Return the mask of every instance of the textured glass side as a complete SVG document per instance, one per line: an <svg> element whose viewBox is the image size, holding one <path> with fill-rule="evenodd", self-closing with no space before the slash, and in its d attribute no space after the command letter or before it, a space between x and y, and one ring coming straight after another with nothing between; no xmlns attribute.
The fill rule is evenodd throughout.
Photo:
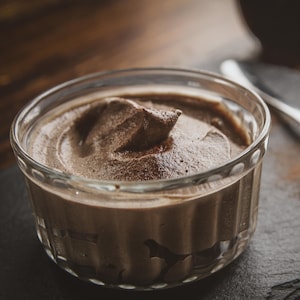
<svg viewBox="0 0 300 300"><path fill-rule="evenodd" d="M45 187L30 180L28 182L36 223L38 235L49 256L59 265L74 275L86 280L96 280L106 285L118 287L129 284L138 289L146 289L153 285L164 286L177 285L191 277L202 278L226 265L244 249L255 229L257 215L259 186L261 162L255 168L231 184L205 196L194 197L187 201L163 207L153 207L143 210L103 207L100 202L98 207L64 199L60 196L50 192L47 197L43 197Z"/></svg>

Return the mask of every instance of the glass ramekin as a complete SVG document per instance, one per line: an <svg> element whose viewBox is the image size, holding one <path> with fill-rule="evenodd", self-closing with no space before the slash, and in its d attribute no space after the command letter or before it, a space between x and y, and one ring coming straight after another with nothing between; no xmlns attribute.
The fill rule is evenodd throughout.
<svg viewBox="0 0 300 300"><path fill-rule="evenodd" d="M255 230L257 218L262 162L267 146L270 124L270 115L267 107L258 95L235 83L215 74L194 70L159 68L150 68L113 71L94 74L73 80L53 88L37 97L19 112L11 127L11 142L19 167L25 176L35 218L38 237L50 258L59 266L76 277L102 286L134 290L154 290L172 287L192 282L205 277L224 267L243 252ZM155 91L190 93L219 97L227 109L233 112L238 122L244 126L252 141L250 145L236 157L217 167L202 173L175 179L137 182L125 182L89 180L54 170L34 160L27 152L32 128L43 118L46 113L79 97L91 96L96 93L102 95L118 96L123 89L127 90L144 91L151 93Z"/></svg>

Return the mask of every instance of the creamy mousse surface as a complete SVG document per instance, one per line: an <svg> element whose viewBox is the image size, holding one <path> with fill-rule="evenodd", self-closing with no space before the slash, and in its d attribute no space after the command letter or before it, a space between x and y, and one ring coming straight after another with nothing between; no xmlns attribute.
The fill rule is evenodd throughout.
<svg viewBox="0 0 300 300"><path fill-rule="evenodd" d="M143 95L139 96L125 96L96 99L89 103L79 101L72 107L68 107L51 114L37 125L33 132L34 136L30 145L29 151L33 158L45 165L67 173L88 178L103 180L114 180L137 181L175 178L202 172L222 164L241 152L249 143L245 133L225 110L219 102L189 98L178 95Z"/></svg>

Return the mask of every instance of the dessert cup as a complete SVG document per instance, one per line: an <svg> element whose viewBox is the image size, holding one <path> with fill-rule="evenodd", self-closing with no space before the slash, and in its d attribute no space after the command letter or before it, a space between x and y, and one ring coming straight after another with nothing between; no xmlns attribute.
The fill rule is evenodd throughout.
<svg viewBox="0 0 300 300"><path fill-rule="evenodd" d="M57 265L78 278L106 287L135 290L153 290L173 287L195 281L210 275L230 263L245 249L256 228L262 164L263 159L267 146L270 122L269 112L265 104L258 95L237 84L218 75L197 70L158 68L113 71L89 75L60 85L39 96L23 108L14 120L11 130L11 142L19 167L23 173L26 181L36 224L37 234L47 254ZM204 172L178 178L146 181L104 181L84 178L56 170L39 163L27 152L34 127L47 115L61 106L72 105L73 100L82 97L90 99L101 96L117 96L125 92L134 94L142 91L151 94L174 93L199 95L203 98L217 97L229 113L234 115L235 120L249 136L251 142L240 154L220 165Z"/></svg>

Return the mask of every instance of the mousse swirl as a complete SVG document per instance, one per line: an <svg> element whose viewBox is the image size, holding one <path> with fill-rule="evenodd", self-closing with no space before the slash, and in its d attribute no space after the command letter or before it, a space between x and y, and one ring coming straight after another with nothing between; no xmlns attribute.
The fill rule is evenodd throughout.
<svg viewBox="0 0 300 300"><path fill-rule="evenodd" d="M137 181L175 178L202 172L222 164L243 149L244 145L238 145L229 138L219 127L223 122L222 118L216 123L216 118L213 114L204 120L196 117L192 106L187 110L176 109L176 102L161 103L155 100L119 97L110 98L100 99L89 104L83 104L60 114L40 128L38 141L44 144L47 154L38 153L39 159L45 164L71 174L101 180L114 180Z"/></svg>

